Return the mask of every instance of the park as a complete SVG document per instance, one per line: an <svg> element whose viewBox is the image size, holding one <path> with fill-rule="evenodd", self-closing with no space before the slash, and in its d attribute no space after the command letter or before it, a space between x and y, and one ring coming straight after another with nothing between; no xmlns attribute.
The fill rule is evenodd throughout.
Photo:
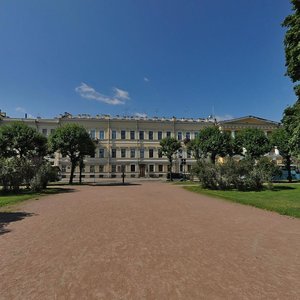
<svg viewBox="0 0 300 300"><path fill-rule="evenodd" d="M1 4L0 16L3 45L0 49L1 70L0 77L0 300L21 299L280 299L299 299L300 287L300 1L278 2L251 1L240 3L236 1L137 1L90 1L88 5L83 0L38 3L34 0L23 3L12 0Z"/></svg>

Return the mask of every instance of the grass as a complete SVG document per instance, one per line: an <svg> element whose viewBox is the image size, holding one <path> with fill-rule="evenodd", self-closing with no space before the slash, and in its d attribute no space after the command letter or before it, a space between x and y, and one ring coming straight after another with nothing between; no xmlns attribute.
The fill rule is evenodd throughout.
<svg viewBox="0 0 300 300"><path fill-rule="evenodd" d="M24 190L22 190L18 193L11 193L13 192L5 193L0 193L0 207L2 207L19 203L30 199L39 198L42 196L59 193L71 191L69 189L57 188L48 188L38 193L36 193Z"/></svg>
<svg viewBox="0 0 300 300"><path fill-rule="evenodd" d="M283 183L285 184L276 183L273 190L265 190L257 192L251 191L241 191L231 190L227 191L213 190L204 189L199 186L184 186L185 189L194 192L211 196L228 200L234 202L252 206L263 209L267 210L274 211L280 214L300 218L300 184L295 183L291 184Z"/></svg>
<svg viewBox="0 0 300 300"><path fill-rule="evenodd" d="M187 180L185 181L173 181L172 183L175 185L199 185L199 183L197 182Z"/></svg>

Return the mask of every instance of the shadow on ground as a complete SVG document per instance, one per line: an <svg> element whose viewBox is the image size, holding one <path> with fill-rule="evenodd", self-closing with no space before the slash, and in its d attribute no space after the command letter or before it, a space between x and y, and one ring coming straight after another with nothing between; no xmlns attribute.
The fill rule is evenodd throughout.
<svg viewBox="0 0 300 300"><path fill-rule="evenodd" d="M287 186L274 186L272 190L273 191L279 191L288 190L292 190L296 189L295 187Z"/></svg>
<svg viewBox="0 0 300 300"><path fill-rule="evenodd" d="M46 194L46 195L50 194L54 194L67 193L76 192L76 189L70 188L58 187L54 186L50 186L50 187L46 189L46 190L41 193L42 194Z"/></svg>
<svg viewBox="0 0 300 300"><path fill-rule="evenodd" d="M136 183L126 183L126 181L123 185L123 183L113 182L110 183L108 182L104 183L97 183L89 184L87 185L94 186L137 186L142 184Z"/></svg>
<svg viewBox="0 0 300 300"><path fill-rule="evenodd" d="M6 226L13 222L19 221L24 219L24 218L33 216L36 214L24 212L0 212L0 235L7 233L11 231L6 228Z"/></svg>

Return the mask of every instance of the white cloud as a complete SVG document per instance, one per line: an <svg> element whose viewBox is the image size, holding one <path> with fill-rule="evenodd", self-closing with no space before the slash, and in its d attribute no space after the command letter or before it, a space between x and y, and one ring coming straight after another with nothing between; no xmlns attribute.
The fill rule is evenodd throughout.
<svg viewBox="0 0 300 300"><path fill-rule="evenodd" d="M147 116L147 114L143 113L136 112L134 115L137 117L146 118Z"/></svg>
<svg viewBox="0 0 300 300"><path fill-rule="evenodd" d="M130 100L129 94L127 91L116 88L113 88L113 92L114 92L113 96L107 96L98 92L92 87L82 82L79 86L75 88L75 91L82 97L86 99L96 100L97 101L112 105L116 105L125 104L126 100Z"/></svg>
<svg viewBox="0 0 300 300"><path fill-rule="evenodd" d="M216 116L215 117L217 121L222 121L231 119L235 118L231 115L227 114L226 115Z"/></svg>
<svg viewBox="0 0 300 300"><path fill-rule="evenodd" d="M22 107L17 107L15 108L16 112L18 112L23 114L27 114L27 117L30 118L34 119L35 117L29 113L27 113L26 109Z"/></svg>
<svg viewBox="0 0 300 300"><path fill-rule="evenodd" d="M150 78L145 77L144 76L144 81L147 82L151 81L148 79Z"/></svg>
<svg viewBox="0 0 300 300"><path fill-rule="evenodd" d="M113 87L114 95L115 97L123 100L128 100L130 99L129 94L127 91L123 90L120 89L115 87L114 89Z"/></svg>

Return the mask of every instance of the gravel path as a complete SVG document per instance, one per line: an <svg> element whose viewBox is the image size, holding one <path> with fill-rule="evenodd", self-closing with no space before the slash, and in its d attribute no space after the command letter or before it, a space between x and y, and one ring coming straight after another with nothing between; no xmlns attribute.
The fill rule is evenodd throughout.
<svg viewBox="0 0 300 300"><path fill-rule="evenodd" d="M44 197L38 201L30 201L14 208L22 213L6 215L0 212L0 218L9 224L2 228L0 239L0 299L180 299L300 299L300 220L287 217L250 207L202 196L186 191L178 186L157 182L142 182L141 184L126 186L87 186L75 187L73 192Z"/></svg>

